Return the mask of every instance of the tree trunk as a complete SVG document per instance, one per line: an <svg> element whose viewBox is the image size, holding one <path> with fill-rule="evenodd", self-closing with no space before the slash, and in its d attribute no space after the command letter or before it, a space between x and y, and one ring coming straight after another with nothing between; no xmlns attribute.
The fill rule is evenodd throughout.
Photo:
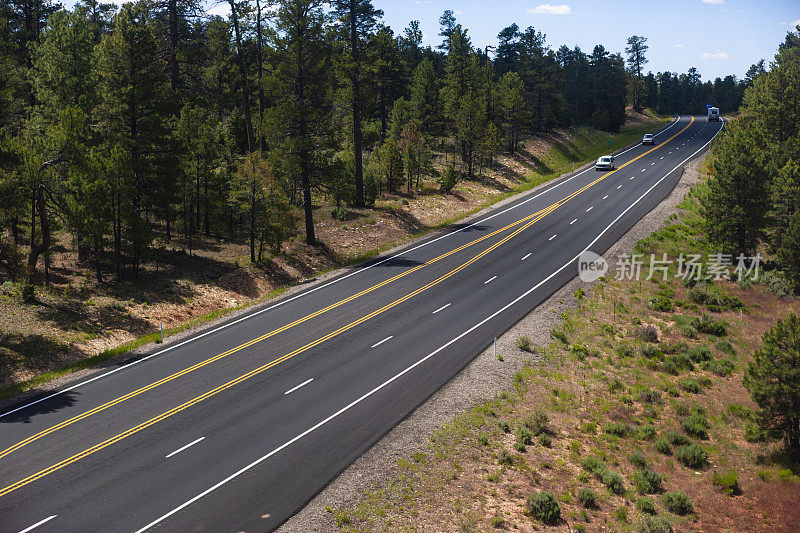
<svg viewBox="0 0 800 533"><path fill-rule="evenodd" d="M45 207L44 190L43 186L38 185L35 191L32 199L31 222L31 241L27 264L27 271L28 279L31 280L35 274L39 256L48 251L50 244L50 240L49 225ZM36 218L38 216L41 228L41 244L36 244L35 240Z"/></svg>
<svg viewBox="0 0 800 533"><path fill-rule="evenodd" d="M262 37L262 21L261 16L260 0L256 0L257 20L256 28L257 34L256 39L258 79L258 109L259 117L258 138L259 150L263 153L265 150L265 142L263 132L264 98L263 83L263 76Z"/></svg>
<svg viewBox="0 0 800 533"><path fill-rule="evenodd" d="M353 94L352 95L353 133L355 168L355 207L364 207L363 165L362 142L361 117L360 74L357 25L356 24L356 0L350 0L350 38L353 64L351 65L352 71L351 77Z"/></svg>
<svg viewBox="0 0 800 533"><path fill-rule="evenodd" d="M243 56L240 31L237 11L236 9L235 0L229 0L231 12L231 16L234 28L236 44L236 55L240 76L240 81L243 111L245 115L245 124L248 146L248 153L253 152L251 112L250 111L246 71Z"/></svg>

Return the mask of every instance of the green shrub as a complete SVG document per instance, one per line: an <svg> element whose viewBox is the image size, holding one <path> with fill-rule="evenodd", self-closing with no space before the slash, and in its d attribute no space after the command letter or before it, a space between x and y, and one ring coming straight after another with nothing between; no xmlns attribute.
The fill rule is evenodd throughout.
<svg viewBox="0 0 800 533"><path fill-rule="evenodd" d="M649 424L647 425L643 425L638 427L637 432L637 437L641 440L653 440L656 436L656 430L654 426Z"/></svg>
<svg viewBox="0 0 800 533"><path fill-rule="evenodd" d="M568 344L568 339L566 333L562 330L557 328L553 328L550 333L553 338L558 340L565 344Z"/></svg>
<svg viewBox="0 0 800 533"><path fill-rule="evenodd" d="M519 336L516 341L516 344L519 349L526 352L532 352L532 348L533 344L529 336L525 335Z"/></svg>
<svg viewBox="0 0 800 533"><path fill-rule="evenodd" d="M702 369L713 373L722 377L728 377L735 371L736 365L733 359L729 358L719 359L704 362L700 365Z"/></svg>
<svg viewBox="0 0 800 533"><path fill-rule="evenodd" d="M633 476L634 482L638 491L643 494L653 494L661 491L663 479L662 475L646 468L643 468L636 471Z"/></svg>
<svg viewBox="0 0 800 533"><path fill-rule="evenodd" d="M694 326L688 324L686 325L682 325L678 328L680 332L684 337L692 339L697 337L698 331Z"/></svg>
<svg viewBox="0 0 800 533"><path fill-rule="evenodd" d="M747 442L756 443L761 442L765 442L767 439L767 433L757 424L753 422L746 422L744 429L744 437Z"/></svg>
<svg viewBox="0 0 800 533"><path fill-rule="evenodd" d="M460 179L458 171L457 172L453 163L452 163L447 166L444 172L442 172L438 179L441 190L445 192L449 192L456 186Z"/></svg>
<svg viewBox="0 0 800 533"><path fill-rule="evenodd" d="M638 397L641 402L651 404L663 404L663 399L660 391L655 389L646 389L641 391L640 390Z"/></svg>
<svg viewBox="0 0 800 533"><path fill-rule="evenodd" d="M576 479L581 483L588 483L588 482L591 478L591 477L588 472L582 471L576 476Z"/></svg>
<svg viewBox="0 0 800 533"><path fill-rule="evenodd" d="M511 431L509 423L505 420L502 420L498 421L498 427L505 433L510 433Z"/></svg>
<svg viewBox="0 0 800 533"><path fill-rule="evenodd" d="M552 440L550 436L546 433L540 433L538 436L538 440L541 445L547 448L551 447L552 443Z"/></svg>
<svg viewBox="0 0 800 533"><path fill-rule="evenodd" d="M498 463L501 465L511 466L514 462L514 459L511 453L507 449L502 449L498 456Z"/></svg>
<svg viewBox="0 0 800 533"><path fill-rule="evenodd" d="M579 287L578 289L574 291L574 295L576 299L581 300L585 298L585 291L583 287Z"/></svg>
<svg viewBox="0 0 800 533"><path fill-rule="evenodd" d="M668 354L673 354L682 353L690 349L685 341L678 341L674 342L663 343L660 348L663 353Z"/></svg>
<svg viewBox="0 0 800 533"><path fill-rule="evenodd" d="M577 343L570 346L570 350L578 359L583 360L589 355L589 349L585 346Z"/></svg>
<svg viewBox="0 0 800 533"><path fill-rule="evenodd" d="M671 445L678 446L693 444L690 438L683 434L671 430L666 433L666 438Z"/></svg>
<svg viewBox="0 0 800 533"><path fill-rule="evenodd" d="M594 456L586 456L581 462L581 466L587 471L601 478L603 473L606 468L604 461Z"/></svg>
<svg viewBox="0 0 800 533"><path fill-rule="evenodd" d="M635 523L633 530L634 533L672 533L673 529L671 523L666 517L660 516L643 516Z"/></svg>
<svg viewBox="0 0 800 533"><path fill-rule="evenodd" d="M515 441L513 445L514 449L521 453L525 453L526 451L526 445L518 441Z"/></svg>
<svg viewBox="0 0 800 533"><path fill-rule="evenodd" d="M707 346L703 345L698 345L690 348L686 353L690 360L696 363L707 361L713 359L711 351Z"/></svg>
<svg viewBox="0 0 800 533"><path fill-rule="evenodd" d="M646 343L641 346L640 351L643 356L649 359L659 358L663 355L661 351L656 344Z"/></svg>
<svg viewBox="0 0 800 533"><path fill-rule="evenodd" d="M559 521L561 517L561 512L560 507L554 496L550 493L546 491L534 493L529 496L527 500L528 511L533 517L546 523L555 523Z"/></svg>
<svg viewBox="0 0 800 533"><path fill-rule="evenodd" d="M625 389L625 386L623 382L617 378L614 378L609 384L609 390L611 393L615 393L621 391Z"/></svg>
<svg viewBox="0 0 800 533"><path fill-rule="evenodd" d="M637 500L636 505L637 508L640 512L651 515L655 515L657 511L653 499L648 497L642 497Z"/></svg>
<svg viewBox="0 0 800 533"><path fill-rule="evenodd" d="M716 343L715 346L718 350L731 356L735 356L736 352L734 348L730 342L726 340L721 340Z"/></svg>
<svg viewBox="0 0 800 533"><path fill-rule="evenodd" d="M676 514L685 515L693 511L693 505L691 499L685 491L681 490L667 492L661 499L668 510Z"/></svg>
<svg viewBox="0 0 800 533"><path fill-rule="evenodd" d="M484 446L488 446L489 445L489 441L488 436L484 433L480 433L477 438L478 442L482 445Z"/></svg>
<svg viewBox="0 0 800 533"><path fill-rule="evenodd" d="M583 487L578 490L577 494L577 498L584 507L588 508L592 508L596 506L596 494L591 488L587 487Z"/></svg>
<svg viewBox="0 0 800 533"><path fill-rule="evenodd" d="M727 335L727 327L725 323L715 319L709 315L704 314L700 317L693 318L692 325L699 332L720 337Z"/></svg>
<svg viewBox="0 0 800 533"><path fill-rule="evenodd" d="M679 382L680 387L684 390L691 393L696 394L700 392L700 387L697 381L689 379L684 379Z"/></svg>
<svg viewBox="0 0 800 533"><path fill-rule="evenodd" d="M639 450L636 450L628 455L628 459L630 463L636 467L641 468L647 468L647 461L644 453Z"/></svg>
<svg viewBox="0 0 800 533"><path fill-rule="evenodd" d="M634 336L639 339L645 342L653 343L657 343L659 339L659 334L658 330L653 324L648 324L635 328L634 332Z"/></svg>
<svg viewBox="0 0 800 533"><path fill-rule="evenodd" d="M678 446L675 451L675 457L680 463L690 468L701 469L706 465L708 454L700 445L694 444Z"/></svg>
<svg viewBox="0 0 800 533"><path fill-rule="evenodd" d="M534 435L538 435L548 431L549 417L545 412L537 410L530 414L523 424L532 431Z"/></svg>
<svg viewBox="0 0 800 533"><path fill-rule="evenodd" d="M635 354L634 350L632 346L626 342L621 342L615 349L616 355L620 358L633 357Z"/></svg>
<svg viewBox="0 0 800 533"><path fill-rule="evenodd" d="M719 473L715 471L712 477L712 483L722 489L723 493L729 495L733 495L739 493L738 478L738 474L735 470L724 473Z"/></svg>
<svg viewBox="0 0 800 533"><path fill-rule="evenodd" d="M672 449L669 441L666 437L662 437L655 440L654 445L655 449L659 452L665 455L672 455Z"/></svg>
<svg viewBox="0 0 800 533"><path fill-rule="evenodd" d="M503 527L505 523L505 521L504 517L500 515L495 515L492 519L491 523L494 528L498 529Z"/></svg>
<svg viewBox="0 0 800 533"><path fill-rule="evenodd" d="M603 425L603 432L623 438L627 436L631 433L632 428L630 424L622 422L610 422Z"/></svg>
<svg viewBox="0 0 800 533"><path fill-rule="evenodd" d="M663 312L669 312L673 310L674 306L672 301L669 297L663 296L658 296L649 300L648 305L651 309Z"/></svg>
<svg viewBox="0 0 800 533"><path fill-rule="evenodd" d="M602 476L602 483L612 491L616 494L622 494L624 491L624 482L623 478L619 473L615 471L610 469L606 469Z"/></svg>
<svg viewBox="0 0 800 533"><path fill-rule="evenodd" d="M532 444L533 432L524 424L517 426L516 433L517 442L524 445L528 445Z"/></svg>
<svg viewBox="0 0 800 533"><path fill-rule="evenodd" d="M704 412L701 412L695 409L691 415L682 419L681 424L684 430L690 435L700 439L708 439L708 430L711 426Z"/></svg>
<svg viewBox="0 0 800 533"><path fill-rule="evenodd" d="M674 354L665 358L662 364L662 370L667 373L674 375L678 375L682 371L690 371L694 370L694 365L693 363L686 354Z"/></svg>

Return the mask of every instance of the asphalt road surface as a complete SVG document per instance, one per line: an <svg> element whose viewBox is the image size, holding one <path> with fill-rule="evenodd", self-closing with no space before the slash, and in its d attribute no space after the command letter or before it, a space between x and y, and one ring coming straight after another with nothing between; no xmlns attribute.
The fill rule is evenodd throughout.
<svg viewBox="0 0 800 533"><path fill-rule="evenodd" d="M266 531L276 528L376 441L449 380L498 336L577 274L577 256L586 248L600 254L673 190L687 161L701 153L723 125L703 118L682 117L657 135L655 146L635 146L616 156L616 171L586 170L561 179L535 193L524 195L471 224L457 225L386 258L375 259L327 282L163 348L159 352L27 405L16 406L0 416L0 532L183 531Z"/></svg>

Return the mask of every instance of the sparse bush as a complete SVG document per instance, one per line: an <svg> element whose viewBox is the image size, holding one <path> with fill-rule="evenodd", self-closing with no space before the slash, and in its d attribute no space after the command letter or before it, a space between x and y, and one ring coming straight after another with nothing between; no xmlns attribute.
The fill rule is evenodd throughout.
<svg viewBox="0 0 800 533"><path fill-rule="evenodd" d="M553 328L550 333L553 338L560 341L565 344L568 344L568 339L566 333L562 330L557 328Z"/></svg>
<svg viewBox="0 0 800 533"><path fill-rule="evenodd" d="M693 319L692 324L697 330L699 332L719 337L727 335L727 327L725 323L715 319L709 315L703 314L701 317Z"/></svg>
<svg viewBox="0 0 800 533"><path fill-rule="evenodd" d="M546 491L530 494L527 503L528 511L533 517L546 523L557 523L561 518L561 512L560 507L554 496L550 493Z"/></svg>
<svg viewBox="0 0 800 533"><path fill-rule="evenodd" d="M655 389L646 389L641 391L640 390L638 397L641 402L651 404L662 404L663 400L661 392Z"/></svg>
<svg viewBox="0 0 800 533"><path fill-rule="evenodd" d="M455 186L459 182L460 178L458 171L456 171L454 164L450 163L447 167L444 172L442 172L438 179L441 190L445 192L450 192Z"/></svg>
<svg viewBox="0 0 800 533"><path fill-rule="evenodd" d="M492 519L491 523L494 528L498 529L503 527L505 523L505 521L504 517L500 515L495 515Z"/></svg>
<svg viewBox="0 0 800 533"><path fill-rule="evenodd" d="M638 491L643 494L653 494L661 491L663 479L662 475L646 468L642 468L634 473L633 478Z"/></svg>
<svg viewBox="0 0 800 533"><path fill-rule="evenodd" d="M659 335L658 330L655 326L651 324L647 324L639 327L635 329L634 334L635 337L645 342L657 343L659 339Z"/></svg>
<svg viewBox="0 0 800 533"><path fill-rule="evenodd" d="M744 429L744 437L747 442L756 443L761 442L765 442L767 439L767 433L757 424L753 422L746 422Z"/></svg>
<svg viewBox="0 0 800 533"><path fill-rule="evenodd" d="M735 356L736 352L734 348L730 342L726 340L721 340L716 343L715 346L717 349L726 354L731 356Z"/></svg>
<svg viewBox="0 0 800 533"><path fill-rule="evenodd" d="M651 309L658 311L665 312L669 312L673 310L674 306L671 298L664 296L657 296L649 300L648 305Z"/></svg>
<svg viewBox="0 0 800 533"><path fill-rule="evenodd" d="M637 508L640 512L651 515L656 515L656 509L655 504L652 498L646 497L642 497L637 500L636 505Z"/></svg>
<svg viewBox="0 0 800 533"><path fill-rule="evenodd" d="M570 350L578 359L583 360L587 357L589 353L589 349L585 346L581 344L576 344L571 345Z"/></svg>
<svg viewBox="0 0 800 533"><path fill-rule="evenodd" d="M532 352L532 347L533 343L529 336L525 335L519 336L516 341L516 344L519 349L525 352Z"/></svg>
<svg viewBox="0 0 800 533"><path fill-rule="evenodd" d="M662 437L655 440L654 445L655 449L659 452L665 455L671 455L672 451L669 440L666 437Z"/></svg>
<svg viewBox="0 0 800 533"><path fill-rule="evenodd" d="M504 420L500 420L499 422L498 420L498 427L505 433L510 433L511 431L510 426L508 422Z"/></svg>
<svg viewBox="0 0 800 533"><path fill-rule="evenodd" d="M524 445L528 445L532 444L533 432L524 424L517 426L516 433L517 443Z"/></svg>
<svg viewBox="0 0 800 533"><path fill-rule="evenodd" d="M697 337L698 331L694 326L689 324L685 325L682 325L678 328L682 336L692 339Z"/></svg>
<svg viewBox="0 0 800 533"><path fill-rule="evenodd" d="M628 523L628 511L627 507L621 506L614 510L613 515L616 520L622 523Z"/></svg>
<svg viewBox="0 0 800 533"><path fill-rule="evenodd" d="M619 473L615 471L607 468L605 472L604 472L601 480L603 484L616 494L620 494L624 492L624 482L623 478Z"/></svg>
<svg viewBox="0 0 800 533"><path fill-rule="evenodd" d="M596 506L596 494L591 488L587 487L583 487L578 490L577 494L577 498L584 507L588 508L592 508Z"/></svg>
<svg viewBox="0 0 800 533"><path fill-rule="evenodd" d="M772 270L763 273L760 277L760 281L766 284L770 292L781 298L786 298L794 295L793 285L782 271Z"/></svg>
<svg viewBox="0 0 800 533"><path fill-rule="evenodd" d="M694 444L678 446L675 452L676 459L682 464L688 467L698 469L705 467L708 458L708 454L700 445Z"/></svg>
<svg viewBox="0 0 800 533"><path fill-rule="evenodd" d="M621 358L632 357L635 355L634 349L626 342L622 342L616 347L615 352L617 356Z"/></svg>
<svg viewBox="0 0 800 533"><path fill-rule="evenodd" d="M331 217L339 221L343 221L347 220L348 214L349 214L347 208L343 206L337 207L330 207L330 213Z"/></svg>
<svg viewBox="0 0 800 533"><path fill-rule="evenodd" d="M542 433L538 435L538 440L541 445L547 448L551 447L552 443L552 440L550 436L546 433Z"/></svg>
<svg viewBox="0 0 800 533"><path fill-rule="evenodd" d="M700 439L707 439L708 435L707 431L711 426L704 412L701 411L695 408L691 415L682 419L681 424L684 430L690 435Z"/></svg>
<svg viewBox="0 0 800 533"><path fill-rule="evenodd" d="M738 474L735 470L724 473L713 472L712 483L717 486L720 487L723 492L728 495L733 495L739 493L738 478Z"/></svg>
<svg viewBox="0 0 800 533"><path fill-rule="evenodd" d="M609 390L611 393L615 393L621 391L625 389L625 386L623 382L617 378L614 378L609 384Z"/></svg>
<svg viewBox="0 0 800 533"><path fill-rule="evenodd" d="M704 362L700 365L702 369L713 373L722 377L728 377L734 372L736 365L733 359L729 358L719 359Z"/></svg>
<svg viewBox="0 0 800 533"><path fill-rule="evenodd" d="M682 353L688 350L689 347L685 341L679 341L673 342L663 343L660 348L664 354L673 354Z"/></svg>
<svg viewBox="0 0 800 533"><path fill-rule="evenodd" d="M641 346L640 351L643 356L649 359L660 357L662 353L658 346L650 343L646 343Z"/></svg>
<svg viewBox="0 0 800 533"><path fill-rule="evenodd" d="M689 379L684 379L679 382L680 387L684 390L691 393L696 394L700 392L700 387L697 381Z"/></svg>
<svg viewBox="0 0 800 533"><path fill-rule="evenodd" d="M588 482L591 478L591 477L588 472L582 471L576 477L577 480L581 483L588 483Z"/></svg>
<svg viewBox="0 0 800 533"><path fill-rule="evenodd" d="M704 345L698 345L690 348L686 353L690 360L696 363L707 361L713 359L712 353L708 347Z"/></svg>
<svg viewBox="0 0 800 533"><path fill-rule="evenodd" d="M602 476L602 472L604 472L606 468L605 462L595 456L586 456L581 462L581 466L586 470L599 478L603 477Z"/></svg>
<svg viewBox="0 0 800 533"><path fill-rule="evenodd" d="M693 505L691 499L685 491L681 490L667 492L661 499L668 510L676 514L685 515L693 511Z"/></svg>
<svg viewBox="0 0 800 533"><path fill-rule="evenodd" d="M680 446L692 444L692 442L690 438L683 434L671 430L666 433L666 438L670 444L676 446Z"/></svg>
<svg viewBox="0 0 800 533"><path fill-rule="evenodd" d="M583 287L579 287L578 289L574 291L574 295L576 299L581 300L585 298L585 291Z"/></svg>
<svg viewBox="0 0 800 533"><path fill-rule="evenodd" d="M671 523L666 517L660 516L643 516L635 523L633 530L634 533L673 533L673 529ZM655 512L655 507L653 507L653 512Z"/></svg>
<svg viewBox="0 0 800 533"><path fill-rule="evenodd" d="M632 428L630 424L622 422L610 422L603 425L603 432L623 438L628 436L631 432Z"/></svg>
<svg viewBox="0 0 800 533"><path fill-rule="evenodd" d="M531 430L535 436L548 431L549 417L545 412L536 410L525 420L525 426Z"/></svg>
<svg viewBox="0 0 800 533"><path fill-rule="evenodd" d="M489 444L488 436L484 433L480 433L477 438L478 442L482 445L484 446L488 446Z"/></svg>
<svg viewBox="0 0 800 533"><path fill-rule="evenodd" d="M526 451L526 445L518 441L516 441L513 445L514 449L521 453L525 453Z"/></svg>
<svg viewBox="0 0 800 533"><path fill-rule="evenodd" d="M637 432L637 437L641 440L653 440L656 436L656 430L654 426L649 424L647 425L643 425L638 427Z"/></svg>
<svg viewBox="0 0 800 533"><path fill-rule="evenodd" d="M645 455L640 450L636 450L628 455L628 459L630 463L636 467L641 468L647 468L647 461Z"/></svg>
<svg viewBox="0 0 800 533"><path fill-rule="evenodd" d="M514 462L514 459L511 453L507 449L502 449L498 456L498 463L501 465L511 466Z"/></svg>

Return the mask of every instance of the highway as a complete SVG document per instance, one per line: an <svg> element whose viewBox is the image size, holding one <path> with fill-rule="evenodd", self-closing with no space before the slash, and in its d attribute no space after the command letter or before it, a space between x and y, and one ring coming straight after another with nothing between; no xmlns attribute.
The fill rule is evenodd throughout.
<svg viewBox="0 0 800 533"><path fill-rule="evenodd" d="M602 253L672 191L686 162L701 154L724 124L695 117L681 117L656 136L655 146L635 146L618 155L614 171L595 171L593 167L562 178L537 191L520 196L471 223L454 226L390 255L350 269L342 275L166 346L154 354L28 404L14 406L0 415L0 532L269 531L279 526L368 448L455 375L493 340L577 274L577 256L586 249Z"/></svg>

